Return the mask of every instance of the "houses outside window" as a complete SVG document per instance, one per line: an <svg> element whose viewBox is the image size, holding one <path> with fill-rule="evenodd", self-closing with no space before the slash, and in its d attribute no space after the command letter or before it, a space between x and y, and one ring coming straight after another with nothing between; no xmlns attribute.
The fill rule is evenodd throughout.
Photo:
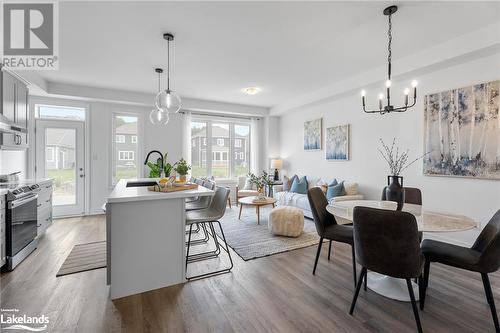
<svg viewBox="0 0 500 333"><path fill-rule="evenodd" d="M241 148L241 139L236 139L235 138L234 143L235 148Z"/></svg>
<svg viewBox="0 0 500 333"><path fill-rule="evenodd" d="M119 143L125 143L125 136L123 135L116 135L116 141L114 142Z"/></svg>
<svg viewBox="0 0 500 333"><path fill-rule="evenodd" d="M137 143L137 137L138 136L135 135L131 136L131 143Z"/></svg>
<svg viewBox="0 0 500 333"><path fill-rule="evenodd" d="M113 125L113 138L115 138L113 143L112 176L111 184L116 184L120 179L139 178L140 164L138 160L138 141L140 141L139 124L139 117L133 114L125 114L117 113L113 115L112 123Z"/></svg>
<svg viewBox="0 0 500 333"><path fill-rule="evenodd" d="M224 139L218 138L217 141L217 145L220 146L224 146Z"/></svg>
<svg viewBox="0 0 500 333"><path fill-rule="evenodd" d="M54 147L46 147L46 161L49 162L54 162L55 160L55 158Z"/></svg>
<svg viewBox="0 0 500 333"><path fill-rule="evenodd" d="M134 151L119 151L119 160L122 161L132 161L135 159L135 155Z"/></svg>

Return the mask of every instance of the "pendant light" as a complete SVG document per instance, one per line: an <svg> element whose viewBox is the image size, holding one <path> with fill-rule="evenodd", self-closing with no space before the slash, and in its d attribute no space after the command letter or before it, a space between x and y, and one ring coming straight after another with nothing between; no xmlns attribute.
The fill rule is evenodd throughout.
<svg viewBox="0 0 500 333"><path fill-rule="evenodd" d="M169 56L170 42L173 41L174 37L171 33L166 33L162 36L167 42L167 89L162 91L157 94L156 99L156 104L157 108L161 109L169 113L178 113L181 107L181 98L177 93L170 89L170 76L169 78L170 69Z"/></svg>
<svg viewBox="0 0 500 333"><path fill-rule="evenodd" d="M154 125L166 125L169 121L169 116L168 112L158 108L156 105L153 110L150 112L149 116L150 122ZM160 68L156 68L155 71L158 75L158 93L161 93L162 89L161 88L161 76L164 70Z"/></svg>
<svg viewBox="0 0 500 333"><path fill-rule="evenodd" d="M388 16L388 59L387 57L388 65L388 77L385 83L386 92L386 96L382 93L379 94L378 110L366 110L365 103L365 97L366 93L364 89L361 93L362 99L362 105L364 113L378 113L383 114L393 112L405 112L409 108L413 107L416 103L417 93L417 82L415 81L412 82L413 92L413 101L409 106L409 93L410 91L407 87L404 91L404 106L396 107L391 104L391 74L392 52L392 15L397 11L398 7L393 5L388 7L384 9L383 14ZM384 107L383 105L384 96L386 99L386 104Z"/></svg>

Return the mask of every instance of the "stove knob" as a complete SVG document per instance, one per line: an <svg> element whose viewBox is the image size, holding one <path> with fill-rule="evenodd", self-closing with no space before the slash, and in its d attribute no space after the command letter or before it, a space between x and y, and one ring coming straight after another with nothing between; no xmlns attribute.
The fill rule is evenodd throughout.
<svg viewBox="0 0 500 333"><path fill-rule="evenodd" d="M14 190L12 193L15 195L16 195L20 192L18 190Z"/></svg>

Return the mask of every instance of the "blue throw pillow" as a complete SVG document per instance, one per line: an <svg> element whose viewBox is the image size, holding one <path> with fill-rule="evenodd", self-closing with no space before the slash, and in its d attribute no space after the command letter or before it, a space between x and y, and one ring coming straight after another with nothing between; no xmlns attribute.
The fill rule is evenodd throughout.
<svg viewBox="0 0 500 333"><path fill-rule="evenodd" d="M293 182L291 187L290 192L291 192L302 194L307 194L308 184L306 176L305 176L301 178L296 177Z"/></svg>
<svg viewBox="0 0 500 333"><path fill-rule="evenodd" d="M328 200L330 200L335 197L344 195L344 181L342 181L339 185L335 179L333 183L332 181L332 184L335 183L334 185L329 185L327 190L327 194L326 195Z"/></svg>

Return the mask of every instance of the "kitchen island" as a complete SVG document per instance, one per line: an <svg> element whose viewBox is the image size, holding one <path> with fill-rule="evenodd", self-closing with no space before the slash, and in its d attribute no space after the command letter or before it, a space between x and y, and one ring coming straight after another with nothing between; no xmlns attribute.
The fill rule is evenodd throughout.
<svg viewBox="0 0 500 333"><path fill-rule="evenodd" d="M107 199L106 210L107 266L107 282L110 286L110 298L114 299L185 282L185 199L189 197L211 196L215 192L200 186L196 189L166 193L149 191L145 184L155 180L149 179L126 180L121 179Z"/></svg>

